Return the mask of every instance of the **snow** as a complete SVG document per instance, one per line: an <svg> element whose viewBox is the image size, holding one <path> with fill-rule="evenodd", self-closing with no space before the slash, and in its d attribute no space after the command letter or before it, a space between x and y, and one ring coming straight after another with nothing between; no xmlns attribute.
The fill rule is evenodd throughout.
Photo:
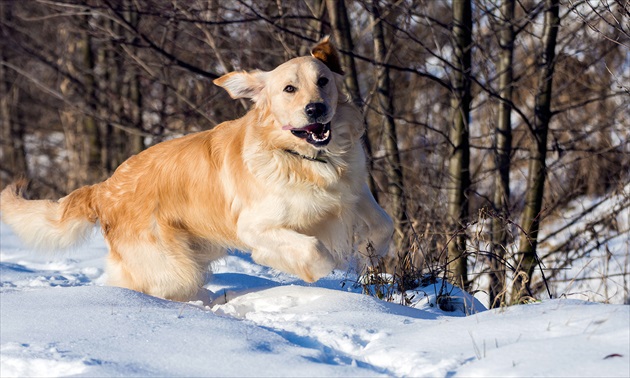
<svg viewBox="0 0 630 378"><path fill-rule="evenodd" d="M579 197L568 204L560 215L551 217L541 230L539 253L543 257L559 246L568 245L567 252L555 253L543 260L548 268L557 268L561 273L550 279L550 289L554 297L564 296L570 298L620 304L630 304L630 283L628 279L630 272L630 185L628 182L617 194L602 198ZM584 211L593 208L591 212L581 217L580 222L574 222Z"/></svg>
<svg viewBox="0 0 630 378"><path fill-rule="evenodd" d="M447 285L447 291L460 300L459 311L444 312L434 305L441 282L417 291L413 308L390 303L363 294L352 284L358 279L347 272L336 272L315 284L309 285L283 273L254 264L248 254L236 252L212 266L214 272L206 287L216 293L217 299L211 308L194 302L184 303L167 301L124 289L105 286L104 260L107 248L99 234L88 244L68 255L56 256L35 253L23 247L7 226L2 223L0 232L0 376L413 376L467 377L480 376L630 376L630 306L593 303L572 299L557 299L487 311L472 298Z"/></svg>

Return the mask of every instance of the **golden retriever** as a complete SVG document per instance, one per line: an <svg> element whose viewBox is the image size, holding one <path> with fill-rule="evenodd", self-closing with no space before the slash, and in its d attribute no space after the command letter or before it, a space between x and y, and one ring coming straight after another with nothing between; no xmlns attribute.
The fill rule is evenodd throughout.
<svg viewBox="0 0 630 378"><path fill-rule="evenodd" d="M109 249L107 264L108 283L168 299L184 301L196 298L204 282L209 263L222 257L229 248L251 252L254 261L297 276L308 283L328 275L335 267L342 267L355 251L365 251L368 241L379 256L387 253L393 231L392 220L375 201L366 184L366 158L360 139L363 132L362 116L341 91L343 76L337 52L327 38L313 48L311 56L292 59L271 71L232 72L213 81L235 98L250 98L255 105L240 119L225 122L208 131L196 133L155 145L124 162L109 179L101 183L80 188L57 201L27 200L22 197L22 184L12 184L3 190L0 198L3 221L27 244L40 249L62 249L70 247L90 235L92 227L99 222Z"/></svg>

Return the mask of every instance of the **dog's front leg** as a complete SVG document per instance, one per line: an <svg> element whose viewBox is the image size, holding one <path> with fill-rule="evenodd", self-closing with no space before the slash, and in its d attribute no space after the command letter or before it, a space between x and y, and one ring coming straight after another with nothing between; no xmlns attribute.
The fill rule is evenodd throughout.
<svg viewBox="0 0 630 378"><path fill-rule="evenodd" d="M335 262L331 254L324 244L315 237L302 234L287 228L273 225L271 221L261 220L259 214L258 217L241 217L238 223L237 233L240 240L251 249L252 257L256 262L297 276L307 282L314 282L330 273L335 268Z"/></svg>

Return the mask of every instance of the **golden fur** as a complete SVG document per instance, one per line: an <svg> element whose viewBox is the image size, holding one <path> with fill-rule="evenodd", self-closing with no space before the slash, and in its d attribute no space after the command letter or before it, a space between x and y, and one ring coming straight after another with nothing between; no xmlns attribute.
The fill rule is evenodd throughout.
<svg viewBox="0 0 630 378"><path fill-rule="evenodd" d="M232 72L214 81L234 98L251 98L255 105L243 118L223 123L211 130L160 143L125 161L107 181L81 188L56 201L28 201L20 195L21 185L9 185L1 194L2 218L25 242L38 248L63 249L88 236L91 229L98 220L109 249L107 269L109 283L169 299L186 300L194 299L202 285L210 262L223 256L227 247L251 251L254 261L295 275L308 282L316 281L344 263L353 252L371 242L379 255L387 252L392 231L392 221L376 203L367 188L365 158L360 139L362 132L361 115L340 91L342 79L337 53L327 39L314 48L314 57L294 58L271 71ZM319 123L330 122L331 139L326 146L317 146L293 134L292 129L300 130L314 121L304 110L311 103L325 104L326 114L317 115Z"/></svg>

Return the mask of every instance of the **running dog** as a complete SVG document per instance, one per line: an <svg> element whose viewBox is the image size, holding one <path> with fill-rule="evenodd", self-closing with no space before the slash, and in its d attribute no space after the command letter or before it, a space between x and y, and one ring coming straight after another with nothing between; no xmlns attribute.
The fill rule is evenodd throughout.
<svg viewBox="0 0 630 378"><path fill-rule="evenodd" d="M107 264L108 283L172 300L185 301L197 298L210 263L222 257L227 249L249 251L256 262L297 276L307 282L313 282L344 266L353 252L365 251L368 244L380 256L387 254L393 230L392 220L375 201L367 186L366 158L361 141L363 130L362 115L342 91L343 75L337 51L327 38L312 48L311 55L290 60L271 71L231 72L213 81L235 99L246 98L253 101L253 108L240 119L225 122L210 130L159 143L128 159L105 182L80 188L57 201L23 199L23 184L11 184L0 195L2 220L27 244L35 248L53 250L69 248L86 239L95 225L99 224L109 249Z"/></svg>

